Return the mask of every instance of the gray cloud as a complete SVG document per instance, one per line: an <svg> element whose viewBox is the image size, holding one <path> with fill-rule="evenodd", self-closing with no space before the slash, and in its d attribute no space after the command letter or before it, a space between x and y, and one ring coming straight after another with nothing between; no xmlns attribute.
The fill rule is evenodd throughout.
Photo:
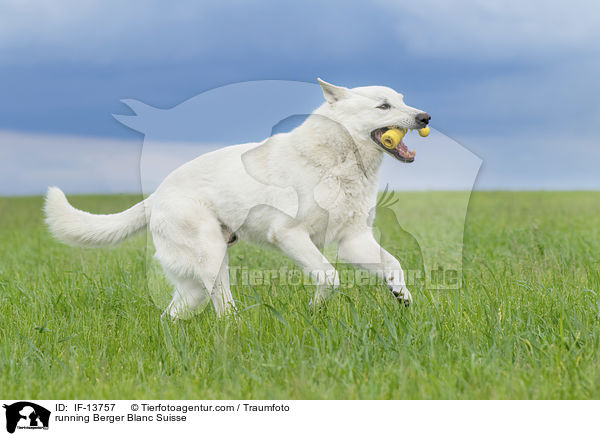
<svg viewBox="0 0 600 436"><path fill-rule="evenodd" d="M485 1L473 0L453 0L442 2L431 0L398 3L391 0L380 0L381 4L393 11L390 22L397 22L396 27L398 37L413 54L425 57L459 57L477 60L507 60L519 57L523 61L551 58L558 62L566 55L597 53L600 49L597 43L600 38L600 4L584 0L565 1L531 1L509 2L498 0Z"/></svg>
<svg viewBox="0 0 600 436"><path fill-rule="evenodd" d="M136 141L132 141L64 135L44 135L0 130L0 160L2 168L0 172L0 195L30 195L44 193L48 186L57 185L69 193L124 192L141 192L139 164L141 144Z"/></svg>
<svg viewBox="0 0 600 436"><path fill-rule="evenodd" d="M439 190L466 189L477 171L480 162L462 146L475 151L483 148L488 151L474 189L600 189L600 177L596 168L600 158L600 147L596 141L561 133L552 141L532 135L508 134L504 137L490 136L472 136L460 138L460 144L435 131L426 140L413 134L407 140L410 147L417 150L417 159L413 165L400 164L392 159L385 159L381 172L381 185L390 184L391 188L401 190ZM220 147L216 144L157 141L148 142L143 150L140 141L121 140L63 135L43 135L0 130L0 160L2 164L0 175L0 195L31 195L44 193L48 186L58 185L68 193L142 193L140 165L144 165L144 189L151 192L172 169L197 156Z"/></svg>
<svg viewBox="0 0 600 436"><path fill-rule="evenodd" d="M365 50L374 39L376 22L370 20L361 28L354 24L357 17L370 15L369 8L348 8L337 2L327 3L313 1L297 3L226 1L209 0L200 2L187 0L167 4L158 0L134 0L126 2L115 0L94 1L66 0L59 2L48 0L31 1L9 0L0 3L0 62L6 64L23 64L47 61L84 61L94 64L108 64L116 62L148 63L170 61L186 61L202 56L220 58L223 54L245 56L249 49L262 53L291 56L290 49L319 52L323 55L334 54L338 56ZM299 36L302 43L299 48Z"/></svg>
<svg viewBox="0 0 600 436"><path fill-rule="evenodd" d="M1 193L39 193L48 184L61 184L74 191L135 191L139 186L139 173L134 180L125 168L135 164L141 141L123 141L73 137L72 133L131 136L133 132L119 128L109 114L119 110L118 100L129 96L163 107L172 106L208 88L240 80L274 78L313 80L317 74L344 85L387 84L407 94L407 101L432 113L434 127L453 137L485 159L480 181L481 188L597 188L598 135L596 129L600 108L595 94L600 68L600 7L591 1L506 3L498 1L398 2L379 0L375 6L330 2L194 2L186 0L168 5L156 0L123 2L113 0L93 1L8 0L0 3L0 62L5 86L0 110L3 128L69 133L63 136L1 132L0 147L3 169ZM254 138L247 129L241 133L248 140ZM121 164L109 160L120 155Z"/></svg>

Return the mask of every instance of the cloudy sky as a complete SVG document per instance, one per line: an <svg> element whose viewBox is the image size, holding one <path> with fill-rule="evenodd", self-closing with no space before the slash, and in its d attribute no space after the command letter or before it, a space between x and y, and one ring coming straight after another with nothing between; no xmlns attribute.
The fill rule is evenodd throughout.
<svg viewBox="0 0 600 436"><path fill-rule="evenodd" d="M0 5L0 195L40 194L48 184L57 184L72 192L134 192L139 189L139 164L143 135L119 123L111 114L132 114L122 99L133 99L167 110L205 91L235 82L270 79L315 82L316 77L349 87L376 84L390 86L405 94L407 103L429 111L434 129L472 151L484 161L475 187L479 189L600 189L600 135L597 130L600 108L597 79L600 75L600 7L591 2L567 2L433 1L403 2L382 0L373 2L180 1L171 3L155 1L5 0ZM262 109L259 105L252 115L259 117Z"/></svg>

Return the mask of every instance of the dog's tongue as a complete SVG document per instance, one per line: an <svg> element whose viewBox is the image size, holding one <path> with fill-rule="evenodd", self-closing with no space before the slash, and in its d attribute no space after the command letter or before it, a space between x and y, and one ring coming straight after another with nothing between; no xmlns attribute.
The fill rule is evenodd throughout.
<svg viewBox="0 0 600 436"><path fill-rule="evenodd" d="M408 159L412 159L416 156L416 151L412 150L414 151L409 150L407 146L405 145L403 141L401 141L399 145L396 148L397 151L403 158Z"/></svg>

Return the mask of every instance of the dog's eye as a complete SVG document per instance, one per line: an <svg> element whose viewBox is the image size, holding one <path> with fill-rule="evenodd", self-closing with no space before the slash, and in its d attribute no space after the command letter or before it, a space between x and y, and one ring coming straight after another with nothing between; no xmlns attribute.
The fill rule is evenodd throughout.
<svg viewBox="0 0 600 436"><path fill-rule="evenodd" d="M376 107L379 109L384 110L389 110L391 107L391 105L387 103L384 103Z"/></svg>

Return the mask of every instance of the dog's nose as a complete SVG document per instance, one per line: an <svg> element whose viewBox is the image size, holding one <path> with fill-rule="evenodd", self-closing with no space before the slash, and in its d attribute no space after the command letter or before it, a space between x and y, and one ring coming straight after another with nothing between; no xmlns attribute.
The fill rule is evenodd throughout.
<svg viewBox="0 0 600 436"><path fill-rule="evenodd" d="M431 118L431 117L428 113L424 112L420 113L416 116L416 118L417 122L422 123L420 124L427 125L428 124Z"/></svg>

